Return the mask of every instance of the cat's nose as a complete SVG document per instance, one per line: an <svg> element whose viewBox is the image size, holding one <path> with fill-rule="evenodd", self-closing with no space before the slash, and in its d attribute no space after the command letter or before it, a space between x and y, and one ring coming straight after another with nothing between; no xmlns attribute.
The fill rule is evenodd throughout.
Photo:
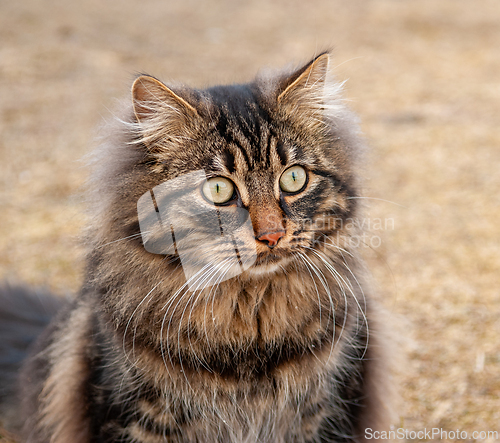
<svg viewBox="0 0 500 443"><path fill-rule="evenodd" d="M256 239L264 243L267 243L267 246L272 249L273 248L277 245L278 241L285 235L285 231L279 231L268 233L261 235Z"/></svg>

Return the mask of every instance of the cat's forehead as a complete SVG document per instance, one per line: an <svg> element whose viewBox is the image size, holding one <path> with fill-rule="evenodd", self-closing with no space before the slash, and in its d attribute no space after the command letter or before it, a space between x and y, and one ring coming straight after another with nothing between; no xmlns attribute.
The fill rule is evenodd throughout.
<svg viewBox="0 0 500 443"><path fill-rule="evenodd" d="M246 145L250 145L255 148L260 144L262 140L267 140L272 132L273 120L271 113L263 106L262 102L251 89L248 85L233 85L229 86L211 88L208 92L210 93L210 102L213 118L211 122L214 125L214 129L222 139L228 143L238 145L242 144ZM259 153L254 149L255 160L259 158Z"/></svg>
<svg viewBox="0 0 500 443"><path fill-rule="evenodd" d="M307 163L313 160L310 150L304 150L299 136L293 128L281 122L276 111L266 106L265 99L248 85L233 85L208 89L211 112L210 136L214 138L215 154L216 159L212 163L218 166L222 166L230 173L257 173L278 171L296 161Z"/></svg>

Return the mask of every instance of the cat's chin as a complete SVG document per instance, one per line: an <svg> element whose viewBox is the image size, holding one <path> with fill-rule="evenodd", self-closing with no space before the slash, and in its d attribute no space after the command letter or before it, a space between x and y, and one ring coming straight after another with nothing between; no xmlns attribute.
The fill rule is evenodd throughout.
<svg viewBox="0 0 500 443"><path fill-rule="evenodd" d="M258 262L251 267L246 270L244 274L249 275L247 276L257 277L269 275L283 272L285 267L291 262L292 258L290 257L285 257L275 261L270 262L268 261L261 261L259 264Z"/></svg>

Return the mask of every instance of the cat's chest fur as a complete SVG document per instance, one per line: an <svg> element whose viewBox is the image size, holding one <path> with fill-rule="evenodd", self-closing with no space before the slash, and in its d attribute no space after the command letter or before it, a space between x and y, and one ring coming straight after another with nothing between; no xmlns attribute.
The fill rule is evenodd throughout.
<svg viewBox="0 0 500 443"><path fill-rule="evenodd" d="M293 314L302 321L291 322L289 308L298 312L298 301L267 285L260 288L258 283L242 297L238 297L241 307L233 306L233 316L220 319L217 327L217 308L213 313L212 326L198 332L193 326L187 339L184 332L180 343L167 350L157 349L149 343L136 339L125 346L126 356L116 351L116 343L109 342L109 331L102 330L106 325L93 320L95 342L99 344L95 350L100 362L95 384L94 399L97 409L114 411L104 425L97 420L95 426L105 430L102 437L111 441L118 435L125 436L132 441L163 442L166 435L171 442L194 442L209 441L253 443L262 442L312 442L331 406L331 397L335 395L335 380L340 380L339 369L348 371L349 363L343 362L339 350L332 341L335 325L324 316L323 324L313 308L308 312L303 301L301 312ZM351 325L343 325L345 333L350 334ZM287 325L280 324L280 316L288 319Z"/></svg>

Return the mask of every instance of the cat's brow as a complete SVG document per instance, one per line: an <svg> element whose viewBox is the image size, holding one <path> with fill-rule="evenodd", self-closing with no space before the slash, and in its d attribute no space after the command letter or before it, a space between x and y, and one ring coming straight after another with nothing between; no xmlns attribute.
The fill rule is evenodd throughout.
<svg viewBox="0 0 500 443"><path fill-rule="evenodd" d="M245 149L244 144L237 135L238 131L234 131L239 127L233 128L229 120L222 112L217 123L217 130L222 138L229 144L233 145L237 149L240 151L248 169L250 169L252 163L251 158L249 152Z"/></svg>
<svg viewBox="0 0 500 443"><path fill-rule="evenodd" d="M234 173L235 171L235 157L233 153L227 149L226 150L222 152L222 164L225 166L229 173Z"/></svg>
<svg viewBox="0 0 500 443"><path fill-rule="evenodd" d="M284 166L286 166L288 161L288 154L286 149L283 143L278 142L276 147L276 151L280 160L281 164Z"/></svg>

